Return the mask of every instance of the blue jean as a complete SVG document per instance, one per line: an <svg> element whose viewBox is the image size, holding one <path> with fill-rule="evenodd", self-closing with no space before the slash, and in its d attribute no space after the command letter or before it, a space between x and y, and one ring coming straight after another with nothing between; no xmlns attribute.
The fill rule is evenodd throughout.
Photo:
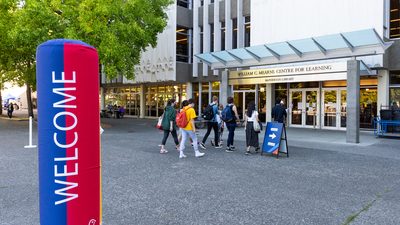
<svg viewBox="0 0 400 225"><path fill-rule="evenodd" d="M229 132L228 135L227 146L230 147L228 146L233 146L234 138L234 134L236 126L236 123L226 123L227 128Z"/></svg>
<svg viewBox="0 0 400 225"><path fill-rule="evenodd" d="M180 149L178 150L183 151L185 148L185 143L189 136L192 139L193 143L192 142L195 151L198 151L198 142L196 133L191 130L187 130L181 129L182 135L182 139L180 145Z"/></svg>

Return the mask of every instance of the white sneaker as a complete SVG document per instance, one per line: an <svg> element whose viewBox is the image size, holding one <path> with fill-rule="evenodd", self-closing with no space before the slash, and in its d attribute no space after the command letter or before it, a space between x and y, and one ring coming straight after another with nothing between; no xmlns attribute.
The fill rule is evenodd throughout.
<svg viewBox="0 0 400 225"><path fill-rule="evenodd" d="M182 154L179 156L180 159L188 157L186 155Z"/></svg>
<svg viewBox="0 0 400 225"><path fill-rule="evenodd" d="M195 153L195 157L202 157L206 154L204 153L200 153L202 152L198 151Z"/></svg>

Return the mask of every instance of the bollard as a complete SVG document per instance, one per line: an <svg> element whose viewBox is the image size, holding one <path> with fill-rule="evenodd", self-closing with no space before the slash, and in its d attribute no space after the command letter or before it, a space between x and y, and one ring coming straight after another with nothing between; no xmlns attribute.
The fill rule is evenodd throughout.
<svg viewBox="0 0 400 225"><path fill-rule="evenodd" d="M80 41L59 39L45 42L37 48L37 85L38 119L39 176L40 212L40 225L74 225L101 224L101 184L100 161L100 147L99 88L99 72L98 55L96 49Z"/></svg>
<svg viewBox="0 0 400 225"><path fill-rule="evenodd" d="M32 116L30 116L29 119L29 145L24 146L24 148L36 148L37 146L32 144Z"/></svg>

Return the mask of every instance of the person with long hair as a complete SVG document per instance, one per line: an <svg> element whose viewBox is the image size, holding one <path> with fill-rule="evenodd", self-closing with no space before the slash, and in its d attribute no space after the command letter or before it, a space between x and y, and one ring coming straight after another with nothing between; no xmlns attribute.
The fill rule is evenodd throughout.
<svg viewBox="0 0 400 225"><path fill-rule="evenodd" d="M198 149L198 142L196 133L196 129L194 120L197 116L194 109L194 101L193 99L189 99L182 102L182 108L181 110L185 111L186 115L187 123L186 127L182 128L181 129L182 135L182 139L181 141L179 151L180 149L180 154L179 159L186 158L186 155L184 154L185 144L186 140L190 138L191 138L195 153L195 157L201 157L205 155L205 153L200 152Z"/></svg>
<svg viewBox="0 0 400 225"><path fill-rule="evenodd" d="M160 154L168 153L169 152L165 149L165 145L170 133L171 133L172 136L177 147L179 144L178 137L177 137L176 116L176 111L174 107L175 107L176 101L175 99L171 99L167 101L167 105L164 112L164 116L162 122L162 126L164 133L163 139L162 140Z"/></svg>
<svg viewBox="0 0 400 225"><path fill-rule="evenodd" d="M256 110L254 101L251 101L248 105L247 112L245 115L245 120L244 125L245 123L246 141L246 150L245 154L248 155L252 152L250 152L250 147L254 147L255 148L255 152L258 152L259 148L259 141L258 134L254 129L254 123L259 123L258 113Z"/></svg>
<svg viewBox="0 0 400 225"><path fill-rule="evenodd" d="M234 151L235 149L234 145L233 147L234 139L234 133L238 122L240 122L238 113L236 105L235 106L234 101L233 97L228 97L227 102L228 103L226 107L228 111L229 109L231 114L233 118L229 121L226 121L225 123L227 128L229 132L228 133L227 145L226 152L228 152L229 153Z"/></svg>

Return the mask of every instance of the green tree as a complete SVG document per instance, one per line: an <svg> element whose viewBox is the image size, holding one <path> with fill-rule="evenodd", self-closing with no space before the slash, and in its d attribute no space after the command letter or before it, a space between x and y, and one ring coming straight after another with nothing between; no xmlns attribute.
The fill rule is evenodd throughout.
<svg viewBox="0 0 400 225"><path fill-rule="evenodd" d="M1 91L3 89L3 85L8 79L6 72L7 71L8 63L8 58L6 52L10 50L10 44L8 36L6 31L7 31L12 23L12 21L9 12L8 14L8 10L12 10L12 1L0 1L0 41L1 39L0 48L0 104L2 104L2 100ZM2 114L2 107L1 105L0 114L1 116Z"/></svg>
<svg viewBox="0 0 400 225"><path fill-rule="evenodd" d="M157 34L163 31L166 24L167 16L165 12L167 6L171 4L171 0L41 0L0 0L9 3L4 5L6 14L13 19L13 23L5 27L11 46L2 46L10 50L5 53L9 66L6 72L11 79L20 84L26 84L28 101L29 115L33 116L31 97L31 88L35 90L35 73L36 69L35 56L37 46L47 40L59 38L79 39L97 48L101 64L105 65L105 71L108 77L112 78L120 74L130 79L134 78L134 65L139 63L141 51L150 45L154 47L157 42Z"/></svg>

